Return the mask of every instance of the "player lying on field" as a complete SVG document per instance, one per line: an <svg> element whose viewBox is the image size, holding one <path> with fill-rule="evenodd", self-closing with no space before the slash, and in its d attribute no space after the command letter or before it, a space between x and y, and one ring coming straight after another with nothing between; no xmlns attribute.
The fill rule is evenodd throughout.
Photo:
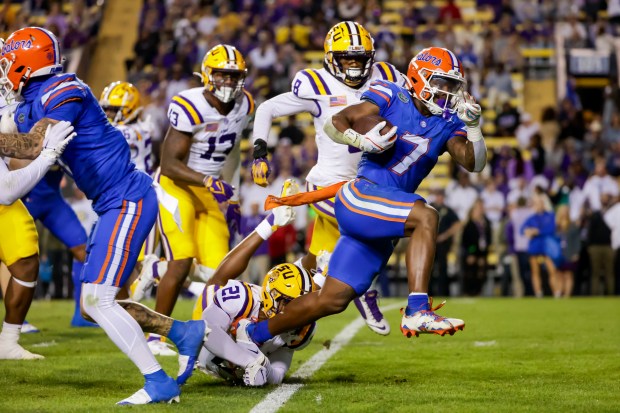
<svg viewBox="0 0 620 413"><path fill-rule="evenodd" d="M169 338L178 345L178 341L187 342L188 335L196 336L195 331L204 331L204 342L193 341L196 347L191 352L179 350L179 375L176 382L183 385L191 375L200 349L199 367L203 370L219 377L252 386L281 383L290 366L294 351L303 348L311 341L315 328L315 323L291 332L281 334L257 347L254 343L235 342L237 323L242 319L252 318L262 320L272 317L281 312L290 300L314 290L314 284L310 275L293 264L280 264L270 270L261 286L230 279L225 286L214 286L203 295L205 309L200 320L181 322L158 313L138 303L131 301L119 301L120 305L135 319L145 332L152 332ZM278 227L286 225L294 219L294 212L291 207L283 206L274 209L257 228L226 256L215 272L215 277L222 273L234 278L240 275L246 268L255 251Z"/></svg>

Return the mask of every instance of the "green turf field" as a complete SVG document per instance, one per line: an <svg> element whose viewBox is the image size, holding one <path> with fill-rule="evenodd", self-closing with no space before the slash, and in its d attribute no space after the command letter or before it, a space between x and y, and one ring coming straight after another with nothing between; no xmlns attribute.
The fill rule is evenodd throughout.
<svg viewBox="0 0 620 413"><path fill-rule="evenodd" d="M578 298L566 300L484 299L450 299L440 313L465 319L466 329L451 337L426 336L406 340L397 328L401 319L397 309L387 312L393 331L388 337L380 337L364 327L310 378L287 380L303 385L279 411L284 412L521 412L620 412L620 299ZM99 329L72 329L68 327L73 304L66 301L40 302L33 303L28 319L42 329L42 333L23 335L21 342L25 347L46 356L42 361L0 361L0 412L93 412L118 410L205 412L247 412L272 391L274 387L255 389L233 387L197 372L184 387L180 405L166 406L115 407L113 403L128 396L141 387L142 377L133 365ZM291 372L320 350L358 315L352 305L345 313L321 321L313 343L295 357ZM190 314L192 302L179 301L175 315L183 319ZM160 358L166 370L174 375L176 371L176 358ZM385 299L381 304L405 303L404 299Z"/></svg>

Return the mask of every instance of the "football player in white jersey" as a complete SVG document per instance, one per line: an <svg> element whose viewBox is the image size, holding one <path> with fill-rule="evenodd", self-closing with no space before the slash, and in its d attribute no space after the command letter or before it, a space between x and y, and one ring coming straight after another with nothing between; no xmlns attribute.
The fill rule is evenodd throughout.
<svg viewBox="0 0 620 413"><path fill-rule="evenodd" d="M242 132L245 128L254 109L253 97L243 89L246 73L245 60L239 51L232 46L220 44L208 51L203 60L200 76L205 86L185 90L173 97L168 110L170 125L162 146L161 170L155 177L165 192L177 200L180 221L160 203L159 227L162 238L161 243L168 262L167 270L158 286L155 311L167 315L171 314L182 286L189 273L194 257L197 261L199 271L204 274L212 274L229 250L229 223L234 223L237 228L240 217L238 197L233 188L239 188L239 144ZM151 337L151 341L157 343L158 337Z"/></svg>
<svg viewBox="0 0 620 413"><path fill-rule="evenodd" d="M322 131L325 120L341 110L345 106L359 102L362 93L367 90L372 81L378 79L404 84L404 78L390 63L374 61L374 41L366 29L357 22L344 21L331 28L326 37L324 45L325 54L324 68L318 70L306 69L298 72L292 82L292 91L272 98L259 106L256 113L253 132L254 146L254 162L252 168L254 183L266 187L270 169L267 154L266 140L274 118L305 112L313 114L319 160L306 177L308 191L313 190L355 178L358 164L361 158L361 151L357 148L337 144ZM314 270L318 253L322 250L332 252L340 235L334 212L334 198L311 205L317 213L309 252L298 264L309 270ZM383 336L389 334L390 328L379 309L376 301L377 291L373 289L354 301L370 329ZM321 286L325 278L315 275L315 281Z"/></svg>
<svg viewBox="0 0 620 413"><path fill-rule="evenodd" d="M315 286L309 273L290 263L277 265L267 273L261 286L235 280L246 268L255 251L279 227L286 225L294 219L294 211L290 206L276 207L260 225L224 258L214 274L214 278L231 278L225 286L210 286L203 298L201 319L205 321L205 337L198 359L200 369L210 374L250 386L281 383L291 364L294 351L302 349L310 343L316 328L314 323L297 331L282 334L273 338L259 347L250 342L236 341L235 329L239 320L251 318L262 319L270 318L282 311L290 300L314 290ZM183 323L155 312L140 304L130 301L120 301L121 305L134 317L145 331L173 337L183 337L182 330L195 328L196 320ZM191 375L194 358L179 356L180 367L178 383L183 385ZM185 354L194 353L186 350Z"/></svg>
<svg viewBox="0 0 620 413"><path fill-rule="evenodd" d="M138 90L133 84L122 81L116 81L105 87L101 95L99 103L110 121L114 126L122 132L130 147L131 151L131 159L135 164L137 169L142 170L151 176L153 172L152 149L152 127L148 119L144 120L140 119L140 115L142 111L140 95Z"/></svg>

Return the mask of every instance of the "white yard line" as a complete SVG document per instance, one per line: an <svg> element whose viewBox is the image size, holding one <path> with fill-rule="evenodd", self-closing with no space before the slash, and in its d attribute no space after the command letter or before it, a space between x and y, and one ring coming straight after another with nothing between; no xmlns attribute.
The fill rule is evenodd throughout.
<svg viewBox="0 0 620 413"><path fill-rule="evenodd" d="M335 354L350 341L361 328L365 326L364 321L360 316L344 328L332 341L329 348L324 348L315 354L307 361L294 373L289 377L299 379L304 379L310 377L317 371ZM305 385L302 383L294 384L283 384L265 396L249 413L275 413L300 389ZM383 313L401 307L403 303L386 306L381 308Z"/></svg>

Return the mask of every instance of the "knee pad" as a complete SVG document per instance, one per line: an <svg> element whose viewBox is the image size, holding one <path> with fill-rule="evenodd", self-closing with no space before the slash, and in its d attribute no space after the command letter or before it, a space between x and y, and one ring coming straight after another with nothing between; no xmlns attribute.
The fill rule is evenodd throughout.
<svg viewBox="0 0 620 413"><path fill-rule="evenodd" d="M88 283L84 283L82 286L82 310L89 316L94 319L93 314L93 310L101 310L116 305L115 298L119 290L119 287Z"/></svg>
<svg viewBox="0 0 620 413"><path fill-rule="evenodd" d="M35 288L38 283L35 279L35 281L24 281L14 276L12 276L11 279L18 284L24 287L29 288Z"/></svg>

